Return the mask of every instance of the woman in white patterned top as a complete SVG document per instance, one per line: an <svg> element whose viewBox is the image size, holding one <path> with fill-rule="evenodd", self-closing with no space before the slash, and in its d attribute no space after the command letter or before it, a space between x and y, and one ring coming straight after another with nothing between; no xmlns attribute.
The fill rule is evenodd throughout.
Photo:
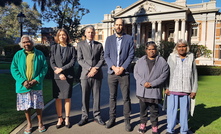
<svg viewBox="0 0 221 134"><path fill-rule="evenodd" d="M170 72L169 85L165 92L166 95L167 93L167 133L174 133L174 128L177 122L177 114L178 108L180 111L179 122L181 127L180 129L180 133L183 134L187 134L188 128L188 116L190 105L190 100L191 98L195 98L198 86L197 70L196 67L194 56L193 54L189 52L189 46L188 46L186 41L180 39L176 44L173 53L172 52L168 58L168 63L170 68Z"/></svg>

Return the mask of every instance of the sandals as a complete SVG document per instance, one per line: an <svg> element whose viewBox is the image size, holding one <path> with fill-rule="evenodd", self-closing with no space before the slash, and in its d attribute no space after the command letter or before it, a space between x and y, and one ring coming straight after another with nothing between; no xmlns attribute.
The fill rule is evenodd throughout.
<svg viewBox="0 0 221 134"><path fill-rule="evenodd" d="M41 133L46 131L46 130L45 126L41 126L43 127L38 127L38 131L41 132Z"/></svg>
<svg viewBox="0 0 221 134"><path fill-rule="evenodd" d="M31 134L32 130L32 128L27 129L27 127L24 131L24 134Z"/></svg>

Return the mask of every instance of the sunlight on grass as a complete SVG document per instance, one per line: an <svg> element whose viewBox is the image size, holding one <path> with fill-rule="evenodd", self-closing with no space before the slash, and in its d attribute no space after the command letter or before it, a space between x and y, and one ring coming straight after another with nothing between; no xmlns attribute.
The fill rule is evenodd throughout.
<svg viewBox="0 0 221 134"><path fill-rule="evenodd" d="M199 79L199 83L198 81L199 86L197 95L196 100L196 104L194 116L190 118L189 126L191 127L191 130L197 134L216 134L220 133L221 120L220 116L221 106L221 96L220 98L221 92L221 83L220 85L221 80L221 76L200 76Z"/></svg>
<svg viewBox="0 0 221 134"><path fill-rule="evenodd" d="M221 120L220 116L221 108L221 83L220 85L221 80L221 76L200 76L199 79L199 87L196 99L196 106L195 110L194 117L190 117L189 125L191 128L191 130L197 134L216 134L220 133ZM16 100L15 85L15 81L11 76L10 74L0 74L0 83L1 87L0 94L0 133L3 134L7 134L9 133L16 127L25 120L25 116L23 111L20 112L16 111ZM51 80L49 79L45 79L44 82L44 86L43 90L44 100L45 104L51 100L52 100L52 87Z"/></svg>

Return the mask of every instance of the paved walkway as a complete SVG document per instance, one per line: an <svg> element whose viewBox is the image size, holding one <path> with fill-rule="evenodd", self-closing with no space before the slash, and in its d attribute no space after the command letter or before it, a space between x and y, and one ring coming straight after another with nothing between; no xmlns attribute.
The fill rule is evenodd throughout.
<svg viewBox="0 0 221 134"><path fill-rule="evenodd" d="M89 123L81 127L77 125L81 118L81 89L79 84L73 87L72 105L71 110L70 118L71 128L69 129L65 127L58 129L57 130L55 126L57 122L57 118L54 101L52 101L48 104L46 105L44 110L43 111L43 120L44 124L47 129L47 131L43 133L46 134L129 134L127 133L135 134L139 132L137 132L139 125L139 102L135 94L135 80L133 76L133 74L131 74L131 80L130 78L131 84L131 100L132 104L131 119L131 124L133 128L133 132L126 132L124 128L123 109L123 105L122 98L120 90L118 90L117 111L117 115L116 124L113 128L107 129L105 127L93 122L92 109L90 109L89 122ZM109 117L108 111L109 111L108 105L109 101L109 91L107 81L107 71L106 73L107 68L105 65L103 68L104 74L104 78L102 82L101 97L101 116L105 122L106 121L110 118ZM160 111L159 124L159 132L165 134L166 132L166 119L165 112ZM23 124L22 124L13 131L12 134L23 134L26 123L25 121ZM33 116L33 134L39 134L38 130L37 129L37 120L34 114ZM146 134L151 134L151 128L150 123L149 121L147 125L148 125ZM93 107L91 102L90 107Z"/></svg>

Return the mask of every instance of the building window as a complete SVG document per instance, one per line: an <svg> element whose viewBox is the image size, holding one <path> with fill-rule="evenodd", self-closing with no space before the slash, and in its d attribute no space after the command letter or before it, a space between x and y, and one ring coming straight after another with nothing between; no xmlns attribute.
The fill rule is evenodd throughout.
<svg viewBox="0 0 221 134"><path fill-rule="evenodd" d="M192 26L192 37L197 37L197 36L198 32L197 34L198 30L198 26Z"/></svg>
<svg viewBox="0 0 221 134"><path fill-rule="evenodd" d="M219 59L221 59L221 45L219 45L219 51L218 49L219 53Z"/></svg>
<svg viewBox="0 0 221 134"><path fill-rule="evenodd" d="M102 29L98 29L98 40L102 40L103 38L102 39L103 35L102 37L103 33L102 35Z"/></svg>
<svg viewBox="0 0 221 134"><path fill-rule="evenodd" d="M98 35L98 40L102 40L102 35Z"/></svg>

